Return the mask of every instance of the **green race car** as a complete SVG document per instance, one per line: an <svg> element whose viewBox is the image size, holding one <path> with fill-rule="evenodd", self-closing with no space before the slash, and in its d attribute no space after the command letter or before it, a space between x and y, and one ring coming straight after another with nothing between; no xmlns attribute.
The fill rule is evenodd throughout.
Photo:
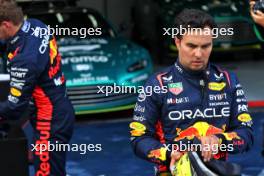
<svg viewBox="0 0 264 176"><path fill-rule="evenodd" d="M216 22L218 26L218 28L233 29L232 35L219 35L214 41L214 48L213 53L214 55L229 54L235 54L241 52L247 51L255 53L262 53L263 39L261 35L262 32L260 28L258 28L251 18L249 11L249 2L246 0L235 0L237 1L227 0L222 1L216 0L186 0L182 1L166 0L156 0L156 3L158 3L160 8L161 26L165 28L173 28L174 18L182 9L187 8L193 8L202 10L212 15ZM163 41L162 46L164 55L167 55L168 58L173 58L173 61L177 55L177 50L171 36L165 35L167 36L162 36Z"/></svg>
<svg viewBox="0 0 264 176"><path fill-rule="evenodd" d="M74 107L77 114L82 114L106 112L129 109L133 108L136 98L136 91L133 90L128 92L123 91L119 91L120 87L129 86L135 87L142 86L148 77L152 72L153 68L151 58L147 50L140 46L130 41L119 36L107 20L96 11L88 8L66 7L62 8L55 8L47 10L41 10L31 9L25 10L25 14L30 18L35 18L40 20L49 25L52 30L56 32L57 43L62 57L62 69L67 79L66 83L69 97ZM71 31L66 30L68 27Z"/></svg>

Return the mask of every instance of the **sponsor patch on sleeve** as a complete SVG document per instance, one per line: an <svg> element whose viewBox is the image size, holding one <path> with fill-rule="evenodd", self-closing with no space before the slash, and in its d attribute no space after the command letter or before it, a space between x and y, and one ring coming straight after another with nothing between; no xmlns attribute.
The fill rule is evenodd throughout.
<svg viewBox="0 0 264 176"><path fill-rule="evenodd" d="M211 90L215 91L219 91L223 90L223 89L226 85L226 83L224 82L219 83L215 82L211 82L208 84L208 88Z"/></svg>
<svg viewBox="0 0 264 176"><path fill-rule="evenodd" d="M132 130L130 132L132 137L133 136L137 136L135 137L142 136L144 133L145 135L146 127L146 126L141 123L137 122L131 122L133 123L129 123L131 124L129 125Z"/></svg>
<svg viewBox="0 0 264 176"><path fill-rule="evenodd" d="M22 94L22 92L16 88L12 87L11 87L10 91L11 95L15 96L16 97L20 97Z"/></svg>

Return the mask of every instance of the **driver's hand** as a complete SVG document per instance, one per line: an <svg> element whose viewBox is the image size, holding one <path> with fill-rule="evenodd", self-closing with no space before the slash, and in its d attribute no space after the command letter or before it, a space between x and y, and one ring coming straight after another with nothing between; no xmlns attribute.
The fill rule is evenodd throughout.
<svg viewBox="0 0 264 176"><path fill-rule="evenodd" d="M170 166L170 170L173 176L173 174L175 169L175 165L178 160L180 159L183 154L182 153L175 150L174 149L171 153L171 159Z"/></svg>
<svg viewBox="0 0 264 176"><path fill-rule="evenodd" d="M219 138L214 135L210 135L212 136L204 136L200 137L201 145L201 154L203 158L204 162L206 162L210 161L214 154L216 154L218 152L218 148L220 144L220 142Z"/></svg>
<svg viewBox="0 0 264 176"><path fill-rule="evenodd" d="M255 3L255 1L251 0L250 3L250 13L255 23L256 23L262 26L263 28L264 26L264 13L260 11L258 11L255 13L254 14L253 7Z"/></svg>

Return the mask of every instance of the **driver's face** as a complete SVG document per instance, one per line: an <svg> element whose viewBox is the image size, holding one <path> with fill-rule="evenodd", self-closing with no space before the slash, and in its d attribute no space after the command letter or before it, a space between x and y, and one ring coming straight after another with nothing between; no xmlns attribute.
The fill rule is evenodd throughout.
<svg viewBox="0 0 264 176"><path fill-rule="evenodd" d="M213 43L212 35L210 35L207 33L188 33L183 36L182 39L175 38L175 43L178 49L179 57L179 61L183 66L184 67L190 70L197 71L204 70L207 66L210 54L211 54Z"/></svg>

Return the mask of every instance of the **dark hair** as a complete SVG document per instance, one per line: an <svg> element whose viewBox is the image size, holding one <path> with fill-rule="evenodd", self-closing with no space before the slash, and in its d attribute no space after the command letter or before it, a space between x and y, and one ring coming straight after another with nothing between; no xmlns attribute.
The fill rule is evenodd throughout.
<svg viewBox="0 0 264 176"><path fill-rule="evenodd" d="M176 16L175 21L175 27L179 29L181 25L182 28L199 28L203 29L206 27L208 27L212 29L217 27L217 26L212 16L200 10L196 9L185 9L182 11ZM178 34L176 37L180 39L182 38L181 34Z"/></svg>
<svg viewBox="0 0 264 176"><path fill-rule="evenodd" d="M19 6L17 6L16 2L13 0L0 0L0 23L4 21L9 21L13 22L13 24L17 25L23 21L24 16L22 10Z"/></svg>

